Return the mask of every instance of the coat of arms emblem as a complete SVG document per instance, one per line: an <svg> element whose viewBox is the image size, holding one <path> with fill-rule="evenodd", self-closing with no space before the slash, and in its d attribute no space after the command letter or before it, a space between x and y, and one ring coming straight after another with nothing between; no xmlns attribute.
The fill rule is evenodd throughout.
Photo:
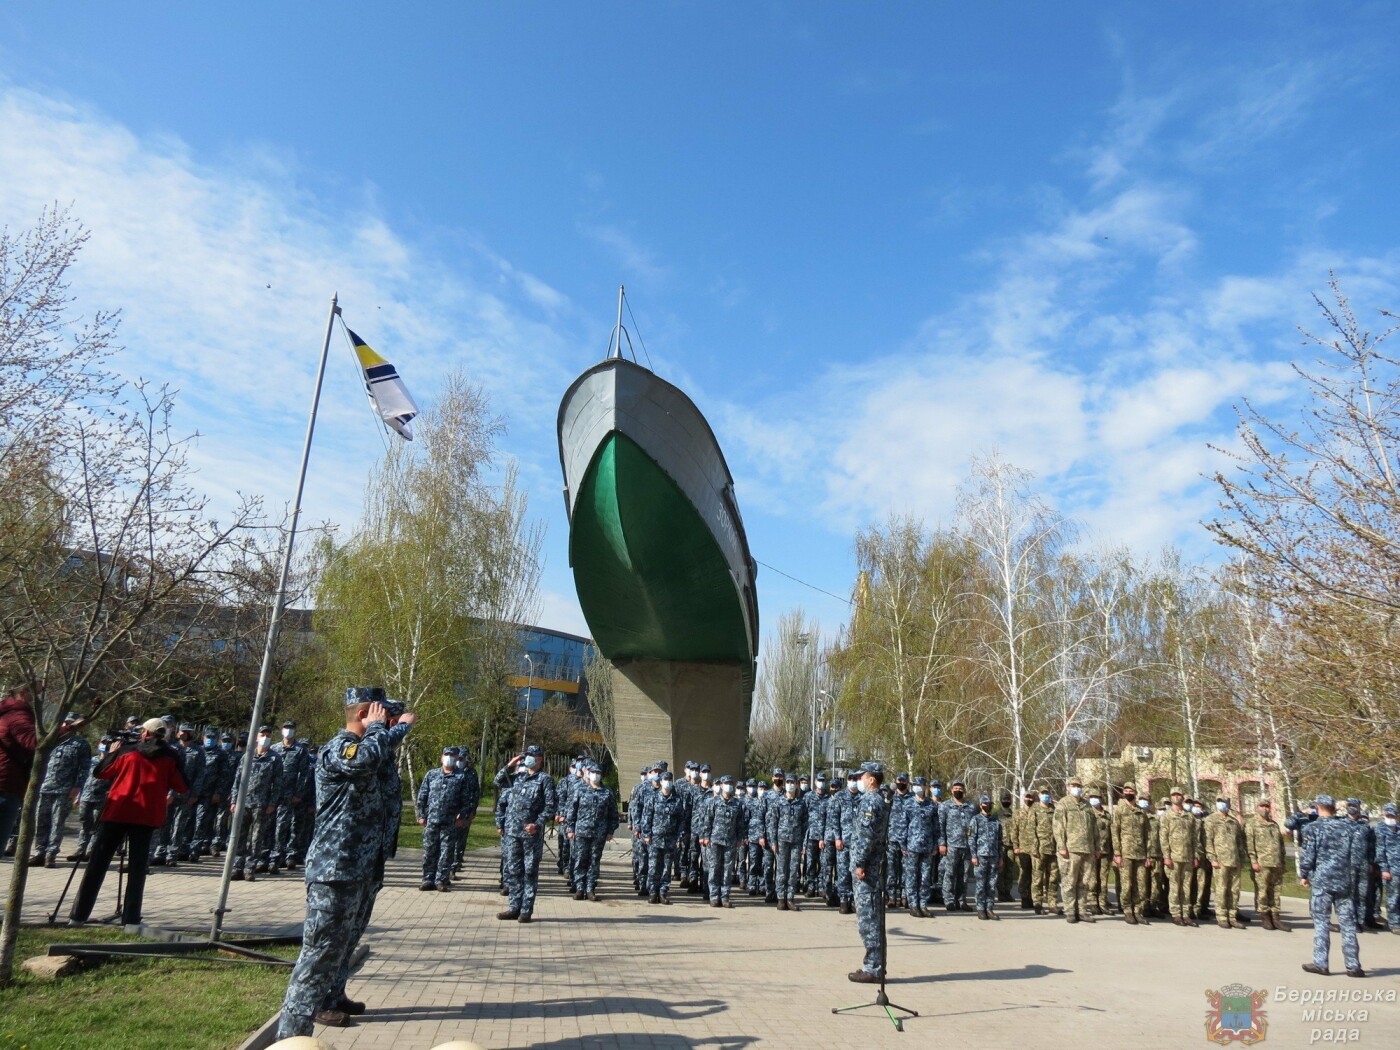
<svg viewBox="0 0 1400 1050"><path fill-rule="evenodd" d="M1206 1011L1205 1030L1208 1041L1223 1046L1238 1041L1247 1047L1263 1041L1267 1030L1267 1020L1263 1007L1268 995L1267 991L1257 991L1240 984L1231 984L1216 990L1206 990L1205 994L1210 1008Z"/></svg>

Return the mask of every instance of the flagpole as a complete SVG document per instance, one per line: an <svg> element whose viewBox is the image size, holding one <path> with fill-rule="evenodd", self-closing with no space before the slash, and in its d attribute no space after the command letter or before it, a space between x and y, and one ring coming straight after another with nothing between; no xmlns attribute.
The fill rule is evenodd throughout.
<svg viewBox="0 0 1400 1050"><path fill-rule="evenodd" d="M241 829L247 822L247 797L258 728L262 722L267 690L282 617L285 610L287 586L312 441L334 322L339 310L338 293L332 296L303 446L290 523L284 542L278 584L273 600L266 641L248 732L248 744L241 759L238 790L224 863L217 904L214 910L210 939L216 941L220 938L237 850L241 842ZM256 847L255 842L243 848Z"/></svg>

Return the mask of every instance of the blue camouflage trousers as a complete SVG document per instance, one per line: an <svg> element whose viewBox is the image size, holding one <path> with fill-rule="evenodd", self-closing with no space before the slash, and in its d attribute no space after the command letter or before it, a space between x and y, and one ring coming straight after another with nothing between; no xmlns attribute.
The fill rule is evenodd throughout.
<svg viewBox="0 0 1400 1050"><path fill-rule="evenodd" d="M776 860L775 889L779 900L794 900L798 891L801 844L794 842L781 842L776 845Z"/></svg>
<svg viewBox="0 0 1400 1050"><path fill-rule="evenodd" d="M707 848L707 866L709 875L710 902L730 900L731 877L735 868L737 847L717 844L712 842Z"/></svg>
<svg viewBox="0 0 1400 1050"><path fill-rule="evenodd" d="M891 839L887 845L886 858L886 881L885 890L887 898L897 899L902 895L904 882L903 865L903 843L897 840Z"/></svg>
<svg viewBox="0 0 1400 1050"><path fill-rule="evenodd" d="M573 840L569 840L572 850L571 884L576 892L595 893L600 873L601 860L606 840L604 835L585 837L576 835ZM649 849L643 839L638 847L649 855ZM650 881L649 868L648 862L648 881Z"/></svg>
<svg viewBox="0 0 1400 1050"><path fill-rule="evenodd" d="M80 831L77 847L79 853L86 853L96 835L102 810L106 799L93 802L80 803Z"/></svg>
<svg viewBox="0 0 1400 1050"><path fill-rule="evenodd" d="M1314 928L1313 963L1322 968L1327 968L1330 949L1330 923L1332 911L1335 909L1341 934L1344 961L1347 969L1356 969L1360 967L1356 917L1356 903L1351 895L1334 893L1313 887L1310 905Z"/></svg>
<svg viewBox="0 0 1400 1050"><path fill-rule="evenodd" d="M904 895L909 907L927 908L932 902L934 883L933 876L932 853L911 851L903 860L904 876Z"/></svg>
<svg viewBox="0 0 1400 1050"><path fill-rule="evenodd" d="M64 825L72 807L72 800L67 792L42 792L40 796L36 816L36 827L33 851L34 855L44 855L48 857L56 857L59 852L65 831Z"/></svg>
<svg viewBox="0 0 1400 1050"><path fill-rule="evenodd" d="M1400 930L1400 876L1393 872L1390 880L1383 880L1386 897L1386 911L1388 928L1392 930Z"/></svg>
<svg viewBox="0 0 1400 1050"><path fill-rule="evenodd" d="M532 915L543 849L543 838L541 834L517 836L507 834L503 840L504 862L504 880L508 891L509 909L524 915Z"/></svg>
<svg viewBox="0 0 1400 1050"><path fill-rule="evenodd" d="M747 847L748 865L747 879L745 888L751 891L757 891L765 886L764 861L768 854L767 850L754 839L750 839Z"/></svg>
<svg viewBox="0 0 1400 1050"><path fill-rule="evenodd" d="M669 895L672 872L677 856L676 844L673 842L666 844L655 838L649 848L649 883L647 887L650 895Z"/></svg>
<svg viewBox="0 0 1400 1050"><path fill-rule="evenodd" d="M964 904L967 893L971 867L969 849L950 846L946 854L942 856L942 891L945 905Z"/></svg>
<svg viewBox="0 0 1400 1050"><path fill-rule="evenodd" d="M423 860L422 879L424 883L447 883L451 877L453 829L452 824L440 824L428 823L423 826Z"/></svg>
<svg viewBox="0 0 1400 1050"><path fill-rule="evenodd" d="M359 882L313 883L307 884L307 906L302 948L291 975L282 1008L278 1029L278 1039L312 1035L314 1015L327 999L358 939L359 923L364 912L366 896L372 896L372 885Z"/></svg>
<svg viewBox="0 0 1400 1050"><path fill-rule="evenodd" d="M973 868L975 883L975 906L978 911L993 911L997 896L998 857L979 856L976 864Z"/></svg>
<svg viewBox="0 0 1400 1050"><path fill-rule="evenodd" d="M854 878L854 899L858 931L865 949L862 967L868 973L879 975L883 973L885 965L884 951L881 941L881 930L884 901L882 888L875 883L875 871L867 870L865 879Z"/></svg>
<svg viewBox="0 0 1400 1050"><path fill-rule="evenodd" d="M842 848L836 852L836 884L837 896L841 902L851 902L853 894L853 876L850 863L850 850Z"/></svg>

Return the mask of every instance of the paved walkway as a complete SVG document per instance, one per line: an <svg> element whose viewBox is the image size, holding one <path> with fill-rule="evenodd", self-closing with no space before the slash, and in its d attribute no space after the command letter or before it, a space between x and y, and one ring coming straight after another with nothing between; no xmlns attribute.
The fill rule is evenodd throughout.
<svg viewBox="0 0 1400 1050"><path fill-rule="evenodd" d="M1388 1049L1400 1041L1400 1003L1312 1003L1273 1001L1276 986L1305 993L1400 990L1400 934L1364 934L1360 950L1371 979L1317 978L1299 971L1311 952L1303 901L1285 898L1293 933L1180 928L1159 921L1144 930L1113 918L1076 926L1012 909L996 924L940 911L932 920L890 915L890 998L921 1013L898 1035L879 1009L835 1017L830 1009L873 1000L873 989L846 982L861 956L853 919L816 905L792 915L741 896L732 912L712 909L681 893L672 907L651 906L631 895L628 863L615 843L607 856L601 903L576 902L566 896L547 852L534 923L499 922L495 850L469 854L465 883L450 894L418 892L418 852L405 850L393 863L368 936L372 952L349 988L370 1007L353 1028L317 1030L335 1050L424 1050L451 1039L469 1039L489 1048L657 1050L931 1046L1205 1048L1206 991L1235 983L1268 990L1266 1047L1288 1047L1339 1041L1326 1030L1356 1031L1350 1043ZM147 886L146 920L156 926L205 928L216 895L218 868L207 861L154 872ZM229 929L265 931L301 921L304 893L299 880L284 875L232 886ZM62 869L32 873L25 921L44 921L68 873ZM1370 1010L1364 1023L1305 1020L1308 1009ZM114 903L114 879L100 898L99 916Z"/></svg>

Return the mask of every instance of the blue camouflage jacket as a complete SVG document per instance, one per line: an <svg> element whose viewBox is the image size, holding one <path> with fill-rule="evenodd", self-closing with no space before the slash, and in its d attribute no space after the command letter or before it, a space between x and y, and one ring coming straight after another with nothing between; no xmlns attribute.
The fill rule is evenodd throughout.
<svg viewBox="0 0 1400 1050"><path fill-rule="evenodd" d="M270 751L261 755L254 751L251 763L247 802L250 811L258 811L275 804L280 766ZM241 784L242 770L240 766L235 775L230 803L235 802Z"/></svg>
<svg viewBox="0 0 1400 1050"><path fill-rule="evenodd" d="M746 797L741 801L745 811L745 837L752 842L756 842L767 834L764 821L767 810L767 800L769 792L765 791L761 796L756 795L752 798Z"/></svg>
<svg viewBox="0 0 1400 1050"><path fill-rule="evenodd" d="M828 804L826 828L826 837L831 840L841 839L849 849L849 839L853 831L853 815L861 797L859 791L853 792L848 788L838 792Z"/></svg>
<svg viewBox="0 0 1400 1050"><path fill-rule="evenodd" d="M858 795L856 803L851 812L851 830L846 841L847 846L851 851L851 862L854 867L865 869L873 868L877 861L883 861L887 845L885 801L878 791L868 791Z"/></svg>
<svg viewBox="0 0 1400 1050"><path fill-rule="evenodd" d="M1394 876L1400 875L1400 826L1390 826L1383 823L1375 827L1375 842L1376 848L1375 861L1382 871L1388 871Z"/></svg>
<svg viewBox="0 0 1400 1050"><path fill-rule="evenodd" d="M1354 823L1343 815L1320 819L1308 825L1298 866L1299 877L1310 881L1313 887L1328 893L1349 895L1354 892L1356 863L1352 854L1362 848L1350 824Z"/></svg>
<svg viewBox="0 0 1400 1050"><path fill-rule="evenodd" d="M105 801L111 784L110 780L98 779L92 775L104 756L99 754L92 757L89 764L88 775L81 792L79 802L83 804L99 803Z"/></svg>
<svg viewBox="0 0 1400 1050"><path fill-rule="evenodd" d="M940 804L940 827L938 845L952 848L968 849L972 819L977 813L977 808L967 801L960 802L950 799Z"/></svg>
<svg viewBox="0 0 1400 1050"><path fill-rule="evenodd" d="M49 762L40 789L42 793L65 793L81 788L88 776L92 754L91 746L81 735L71 734L62 740L50 753Z"/></svg>
<svg viewBox="0 0 1400 1050"><path fill-rule="evenodd" d="M824 838L825 820L825 813L829 796L814 789L802 797L807 807L807 836L809 840L818 840Z"/></svg>
<svg viewBox="0 0 1400 1050"><path fill-rule="evenodd" d="M615 797L611 789L604 786L594 787L580 782L580 786L572 789L564 814L566 829L577 837L590 839L612 836L621 824ZM658 791L658 798L651 801L648 811L655 807L661 795Z"/></svg>
<svg viewBox="0 0 1400 1050"><path fill-rule="evenodd" d="M648 809L641 831L643 837L651 840L651 844L666 849L674 849L679 839L689 831L690 804L678 791L668 796L660 795Z"/></svg>
<svg viewBox="0 0 1400 1050"><path fill-rule="evenodd" d="M711 798L705 809L701 837L710 840L711 844L723 847L732 847L738 845L746 836L744 806L733 796L727 799L720 796Z"/></svg>
<svg viewBox="0 0 1400 1050"><path fill-rule="evenodd" d="M926 797L921 801L914 801L906 804L904 814L904 848L911 853L928 854L933 852L939 842L939 805Z"/></svg>
<svg viewBox="0 0 1400 1050"><path fill-rule="evenodd" d="M362 738L343 728L321 748L316 765L316 796L317 816L305 863L306 882L369 882L381 877L384 859L382 765L392 759L388 730L383 722L368 722Z"/></svg>
<svg viewBox="0 0 1400 1050"><path fill-rule="evenodd" d="M454 825L458 819L465 819L466 807L466 782L464 777L456 771L449 773L440 768L429 771L423 778L416 798L415 813L417 819L433 826Z"/></svg>
<svg viewBox="0 0 1400 1050"><path fill-rule="evenodd" d="M970 825L970 842L972 854L983 859L1000 859L1002 852L1002 823L995 814L984 814L979 811L974 815Z"/></svg>
<svg viewBox="0 0 1400 1050"><path fill-rule="evenodd" d="M505 769L498 771L496 782L499 787L504 779L508 785L509 797L503 813L497 819L497 825L507 835L518 838L528 837L525 828L530 824L542 825L551 820L556 812L556 795L554 782L547 774L541 771L516 775L512 780ZM543 833L542 826L537 833Z"/></svg>
<svg viewBox="0 0 1400 1050"><path fill-rule="evenodd" d="M279 761L280 767L277 796L274 801L278 805L292 805L293 797L304 801L311 796L313 789L314 768L312 758L308 751L295 744L278 743L272 744L269 750Z"/></svg>
<svg viewBox="0 0 1400 1050"><path fill-rule="evenodd" d="M907 806L911 805L914 799L912 792L900 793L897 789L890 800L891 810L888 837L891 846L903 846L905 837L905 811Z"/></svg>
<svg viewBox="0 0 1400 1050"><path fill-rule="evenodd" d="M789 798L784 795L768 808L768 821L765 831L769 847L781 844L804 844L807 837L807 807L802 797L796 796Z"/></svg>

